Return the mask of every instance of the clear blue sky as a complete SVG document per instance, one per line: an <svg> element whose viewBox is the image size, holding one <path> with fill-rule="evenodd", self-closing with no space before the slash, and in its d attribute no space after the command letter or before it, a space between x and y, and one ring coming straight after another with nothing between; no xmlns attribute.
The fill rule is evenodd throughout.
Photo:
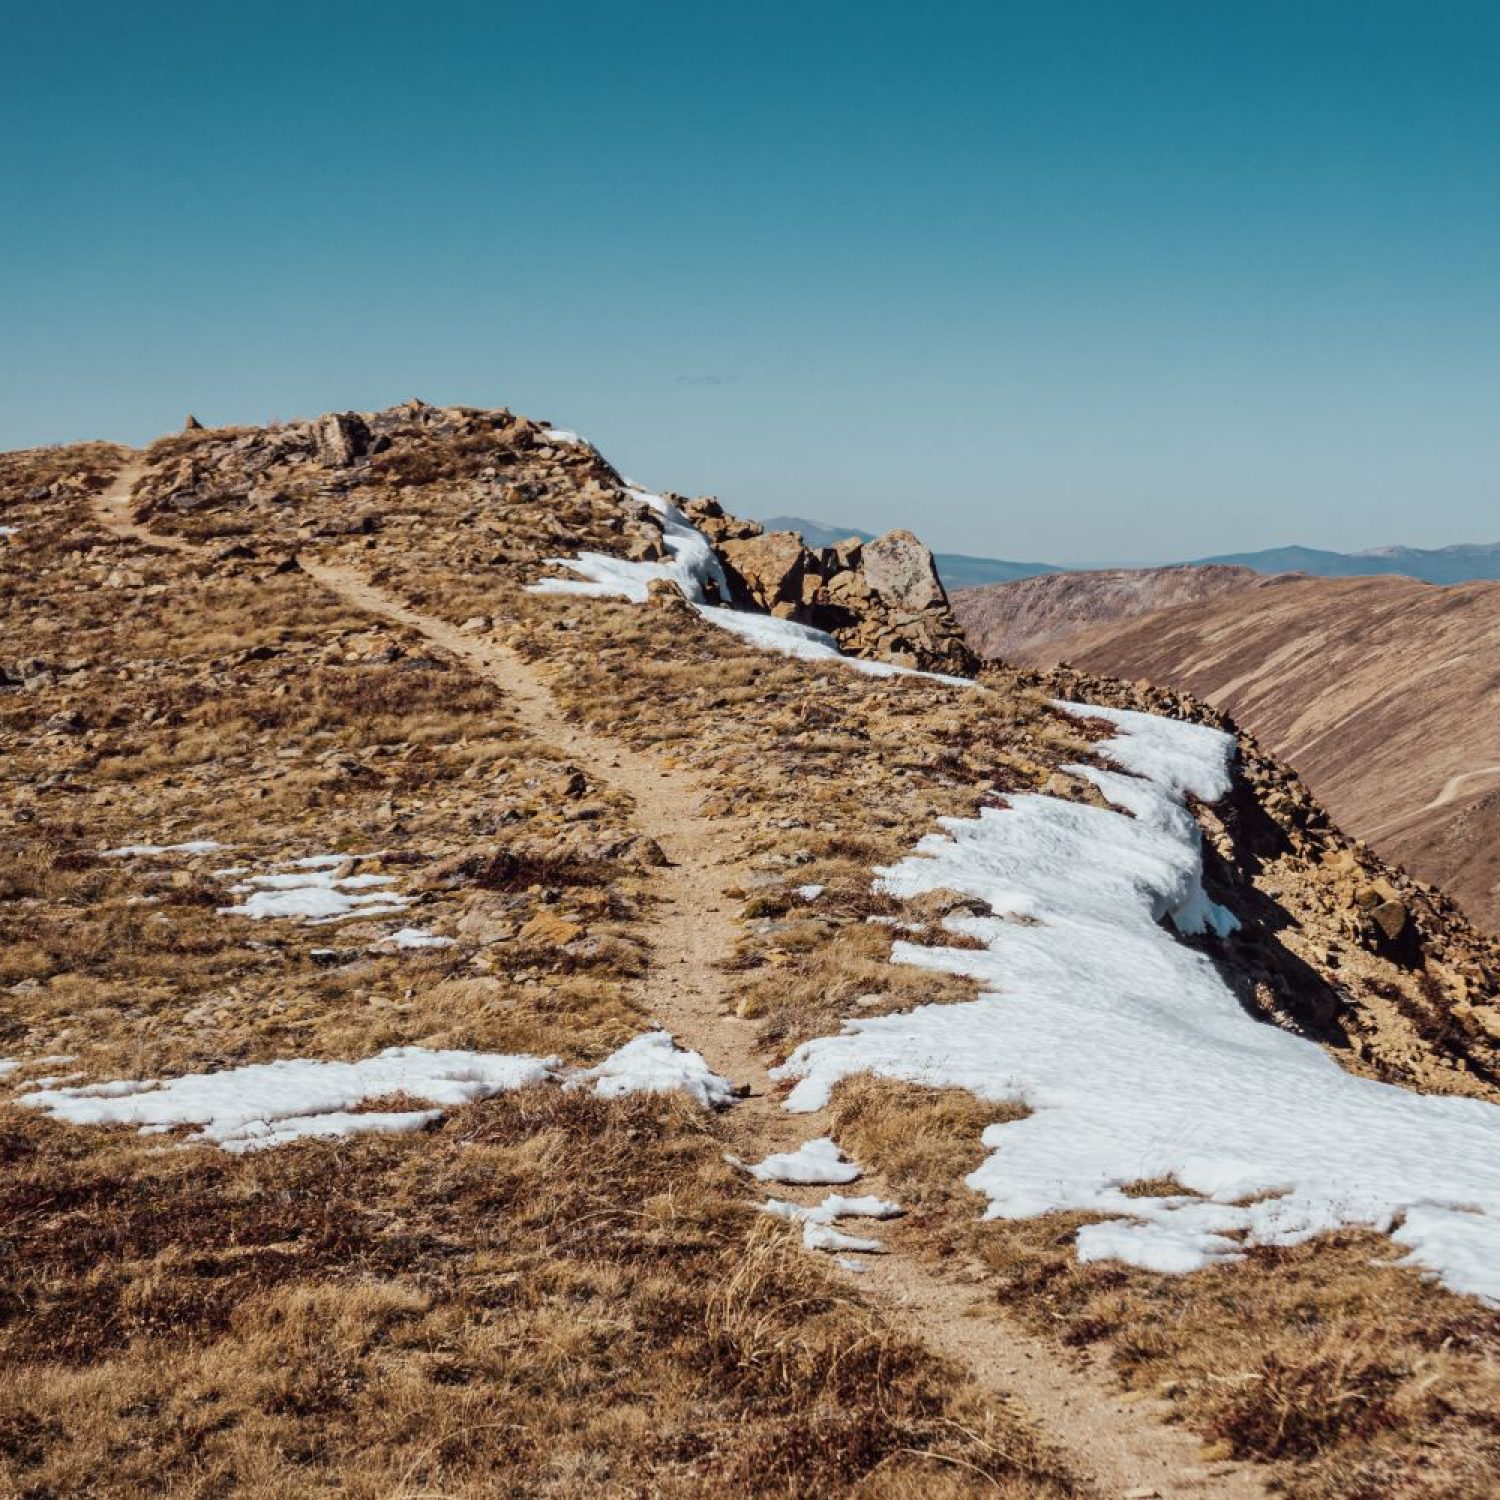
<svg viewBox="0 0 1500 1500"><path fill-rule="evenodd" d="M266 420L407 399L509 406L583 431L642 483L719 496L749 514L790 512L872 528L909 523L937 547L1029 559L1177 558L1292 541L1344 548L1500 538L1500 8L1491 3L1156 0L969 5L621 3L72 3L5 6L0 62L0 448L100 435L137 442L177 426L190 408L208 423Z"/></svg>

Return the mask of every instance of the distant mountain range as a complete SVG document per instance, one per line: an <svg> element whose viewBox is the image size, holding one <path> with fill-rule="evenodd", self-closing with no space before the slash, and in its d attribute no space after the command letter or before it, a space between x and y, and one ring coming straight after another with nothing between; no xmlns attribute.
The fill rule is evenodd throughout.
<svg viewBox="0 0 1500 1500"><path fill-rule="evenodd" d="M1326 577L1347 577L1377 575L1402 575L1430 583L1451 584L1479 580L1500 580L1500 543L1483 544L1461 544L1435 549L1390 546L1357 553L1346 553L1295 546L1223 555L1196 560L1203 563L1246 567L1263 574L1299 572Z"/></svg>
<svg viewBox="0 0 1500 1500"><path fill-rule="evenodd" d="M933 554L944 587L950 591L993 583L1004 582L1064 571L1061 567L1052 564L1020 562L961 554ZM828 547L853 535L864 541L873 541L875 534L852 527L837 527L795 516L777 516L761 519L767 531L784 530L799 532L809 547Z"/></svg>
<svg viewBox="0 0 1500 1500"><path fill-rule="evenodd" d="M1500 580L1500 544L1460 544L1434 549L1393 546L1352 553L1293 546L1206 557L1168 566L1221 565L1243 567L1262 574L1304 573L1326 577L1401 575L1436 584L1453 584L1479 580ZM1083 569L1050 563L1022 562L962 554L934 554L945 588L953 590ZM853 535L870 541L874 534L852 527L837 527L799 517L782 515L762 519L766 529L799 531L810 547L827 546Z"/></svg>

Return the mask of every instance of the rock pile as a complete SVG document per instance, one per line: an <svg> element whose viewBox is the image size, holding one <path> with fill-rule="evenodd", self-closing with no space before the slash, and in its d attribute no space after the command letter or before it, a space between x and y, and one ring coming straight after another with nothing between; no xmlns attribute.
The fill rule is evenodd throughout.
<svg viewBox="0 0 1500 1500"><path fill-rule="evenodd" d="M867 543L853 537L829 547L810 549L797 532L765 532L758 523L728 516L712 498L681 502L685 514L711 539L725 566L737 604L826 630L850 654L959 675L973 675L979 665L953 615L929 549L911 532L899 529Z"/></svg>

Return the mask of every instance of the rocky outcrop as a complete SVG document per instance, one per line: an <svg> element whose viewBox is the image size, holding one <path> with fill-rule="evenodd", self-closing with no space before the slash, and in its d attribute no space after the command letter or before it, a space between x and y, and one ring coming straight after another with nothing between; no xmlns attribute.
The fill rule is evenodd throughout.
<svg viewBox="0 0 1500 1500"><path fill-rule="evenodd" d="M659 516L630 500L627 484L590 443L558 440L546 425L513 413L411 402L377 413L338 412L264 429L193 430L158 446L158 470L137 492L137 520L162 513L234 515L239 526L281 510L307 538L373 534L383 526L383 510L398 493L448 489L485 517L482 535L497 537L507 530L502 515L548 496L558 550L570 551L586 516L600 525L588 544L637 561L656 561L670 555ZM668 497L714 546L725 566L733 604L823 629L852 655L957 675L974 675L980 663L966 645L928 549L909 531L896 531L868 542L855 538L811 549L795 531L765 532L760 523L727 514L715 499ZM454 557L477 544L474 531L452 536ZM479 553L492 566L496 550Z"/></svg>
<svg viewBox="0 0 1500 1500"><path fill-rule="evenodd" d="M352 412L328 414L319 420L315 428L318 456L323 463L333 467L345 467L369 451L371 432L363 418Z"/></svg>
<svg viewBox="0 0 1500 1500"><path fill-rule="evenodd" d="M926 670L972 676L978 665L952 612L929 549L911 531L897 530L867 543L853 537L828 547L810 549L796 531L764 532L757 523L728 516L712 499L684 502L683 511L715 545L729 577L735 603L826 630L848 653Z"/></svg>

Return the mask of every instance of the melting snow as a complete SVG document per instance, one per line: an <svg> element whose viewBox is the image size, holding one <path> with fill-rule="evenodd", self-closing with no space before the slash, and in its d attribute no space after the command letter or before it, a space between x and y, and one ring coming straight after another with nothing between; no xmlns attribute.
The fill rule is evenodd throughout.
<svg viewBox="0 0 1500 1500"><path fill-rule="evenodd" d="M0 1078L4 1078L19 1070L22 1066L22 1061L15 1059L0 1059Z"/></svg>
<svg viewBox="0 0 1500 1500"><path fill-rule="evenodd" d="M762 1211L802 1224L804 1247L809 1250L831 1252L884 1253L884 1243L878 1240L847 1235L831 1226L837 1219L851 1217L887 1219L899 1216L903 1211L898 1204L872 1196L852 1198L829 1194L819 1205L809 1208L783 1200L771 1199L761 1205ZM853 1269L864 1269L856 1264Z"/></svg>
<svg viewBox="0 0 1500 1500"><path fill-rule="evenodd" d="M729 1081L712 1072L700 1054L677 1047L670 1033L659 1029L634 1038L595 1067L572 1074L567 1087L576 1087L592 1082L596 1093L605 1098L640 1092L653 1093L680 1091L689 1093L704 1107L721 1108L734 1101L734 1087Z"/></svg>
<svg viewBox="0 0 1500 1500"><path fill-rule="evenodd" d="M289 1059L167 1079L123 1080L60 1089L43 1080L16 1102L79 1125L136 1125L143 1134L159 1134L178 1126L198 1126L191 1140L215 1143L234 1153L259 1149L306 1137L408 1132L421 1129L449 1108L549 1080L561 1080L566 1088L591 1083L606 1097L683 1090L707 1107L723 1106L733 1099L733 1086L710 1070L698 1053L677 1049L669 1033L658 1030L633 1039L592 1070L563 1071L560 1059L395 1046L360 1062ZM399 1093L439 1107L430 1110L355 1113L363 1101ZM0 1068L0 1077L21 1064Z"/></svg>
<svg viewBox="0 0 1500 1500"><path fill-rule="evenodd" d="M812 902L816 900L823 894L825 887L821 884L806 884L795 888L795 892L804 902Z"/></svg>
<svg viewBox="0 0 1500 1500"><path fill-rule="evenodd" d="M853 1181L861 1175L860 1168L845 1158L841 1150L829 1136L807 1141L794 1152L772 1154L756 1165L746 1168L758 1180L797 1184L841 1184Z"/></svg>
<svg viewBox="0 0 1500 1500"><path fill-rule="evenodd" d="M1020 1218L1066 1209L1105 1215L1077 1235L1080 1259L1119 1258L1159 1271L1183 1272L1236 1256L1245 1244L1293 1244L1344 1225L1385 1230L1449 1288L1500 1302L1500 1108L1477 1100L1420 1095L1346 1073L1316 1045L1248 1017L1209 961L1159 925L1165 916L1181 931L1222 930L1233 920L1203 894L1198 831L1181 804L1184 793L1212 801L1226 791L1232 740L1211 729L1124 711L1074 707L1071 711L1112 721L1117 735L1096 747L1123 771L1081 771L1131 815L1037 795L1019 795L973 819L949 819L881 879L899 897L947 887L989 901L995 918L948 918L948 929L983 941L984 951L895 945L896 961L974 977L986 987L978 1000L844 1022L844 1034L803 1044L777 1074L799 1080L787 1103L794 1111L820 1108L839 1079L863 1072L936 1087L961 1087L986 1100L1020 1102L1033 1111L1024 1120L991 1125L981 1137L992 1154L966 1181L989 1198L989 1217ZM1173 1177L1187 1192L1136 1199L1122 1191L1131 1182Z"/></svg>
<svg viewBox="0 0 1500 1500"><path fill-rule="evenodd" d="M576 578L545 578L529 586L529 592L623 598L638 604L647 600L651 583L659 579L675 583L704 620L761 648L802 660L835 662L874 677L918 676L968 688L975 686L969 679L932 673L844 655L831 635L801 623L709 603L706 585L712 583L720 601L731 597L727 579L712 545L678 508L662 496L631 486L626 493L660 514L670 561L635 561L593 552L547 560L580 575Z"/></svg>
<svg viewBox="0 0 1500 1500"><path fill-rule="evenodd" d="M840 1218L855 1217L886 1219L900 1216L905 1212L898 1203L871 1195L848 1197L830 1193L815 1207L807 1207L779 1199L768 1199L761 1205L762 1211L799 1222L830 1223Z"/></svg>
<svg viewBox="0 0 1500 1500"><path fill-rule="evenodd" d="M217 1073L44 1090L22 1096L19 1102L76 1124L135 1124L145 1133L158 1133L183 1124L200 1127L193 1139L214 1142L232 1152L259 1149L310 1135L339 1136L371 1131L386 1133L417 1130L438 1116L437 1110L358 1114L349 1112L365 1100L400 1093L439 1106L452 1107L545 1080L557 1065L556 1059L397 1047L357 1063L295 1059L240 1067Z"/></svg>
<svg viewBox="0 0 1500 1500"><path fill-rule="evenodd" d="M412 904L411 900L385 888L397 883L394 876L364 874L336 877L328 860L343 864L343 858L317 856L305 861L295 861L295 870L252 876L244 883L231 888L231 894L245 897L241 904L217 908L220 915L244 916L256 920L271 918L299 918L314 924L336 922L352 916L369 917L397 914Z"/></svg>
<svg viewBox="0 0 1500 1500"><path fill-rule="evenodd" d="M400 949L434 949L454 946L456 940L451 937L437 935L420 928L406 927L399 930L382 940L383 943L393 944Z"/></svg>

